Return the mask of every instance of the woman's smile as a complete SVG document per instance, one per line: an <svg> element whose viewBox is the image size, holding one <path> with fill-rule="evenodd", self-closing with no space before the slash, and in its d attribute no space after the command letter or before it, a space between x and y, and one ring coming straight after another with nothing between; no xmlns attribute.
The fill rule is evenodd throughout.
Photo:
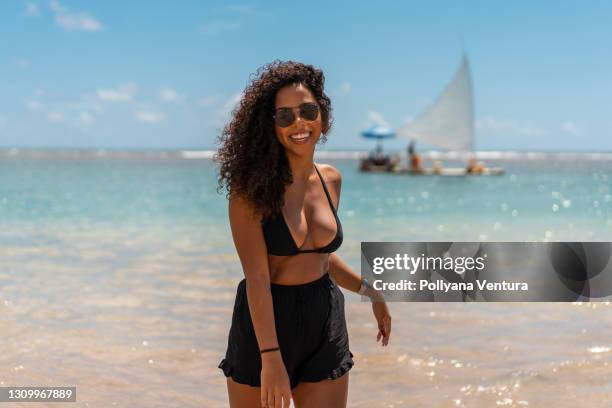
<svg viewBox="0 0 612 408"><path fill-rule="evenodd" d="M293 143L298 144L302 144L306 143L310 140L311 136L311 131L303 131L289 135L289 138Z"/></svg>

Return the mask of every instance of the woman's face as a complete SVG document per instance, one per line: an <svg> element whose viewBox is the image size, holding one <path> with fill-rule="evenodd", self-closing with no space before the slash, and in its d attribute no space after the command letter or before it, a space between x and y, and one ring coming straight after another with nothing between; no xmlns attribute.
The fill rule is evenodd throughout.
<svg viewBox="0 0 612 408"><path fill-rule="evenodd" d="M321 114L320 110L315 120L307 120L301 117L299 106L305 103L312 103L317 104L316 99L310 90L302 83L286 85L278 91L275 98L275 110L282 108L296 108L292 110L296 120L287 127L280 127L275 122L275 130L278 140L285 148L288 153L293 153L297 155L302 155L312 152L321 134L322 128Z"/></svg>

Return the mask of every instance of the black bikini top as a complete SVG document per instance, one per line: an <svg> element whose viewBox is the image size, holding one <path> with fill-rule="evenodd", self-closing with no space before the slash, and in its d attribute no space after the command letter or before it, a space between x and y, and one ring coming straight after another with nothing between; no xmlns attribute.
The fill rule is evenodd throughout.
<svg viewBox="0 0 612 408"><path fill-rule="evenodd" d="M343 240L343 236L342 227L335 208L334 207L329 193L325 183L318 169L314 166L321 181L324 190L336 221L337 229L336 235L332 241L322 248L306 249L300 249L295 242L288 227L282 212L266 219L262 221L262 227L268 254L280 256L287 256L296 255L302 253L331 253L337 250L340 246Z"/></svg>

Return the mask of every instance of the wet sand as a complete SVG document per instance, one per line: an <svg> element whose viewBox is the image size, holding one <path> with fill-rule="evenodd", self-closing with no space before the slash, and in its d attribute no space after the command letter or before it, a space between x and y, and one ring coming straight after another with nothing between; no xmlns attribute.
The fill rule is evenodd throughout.
<svg viewBox="0 0 612 408"><path fill-rule="evenodd" d="M166 230L163 238L154 231L139 234L137 230L121 229L73 232L51 229L41 234L48 242L35 248L16 245L3 247L0 295L0 347L0 385L77 385L77 403L65 406L140 406L227 407L225 380L217 365L224 354L236 287L241 277L236 256L229 253L210 254L198 249L202 241L180 230ZM612 305L604 303L524 304L389 303L393 318L393 330L390 345L385 349L375 342L376 327L369 303L361 303L357 295L345 291L347 320L355 365L350 372L349 407L481 407L502 406L609 407L611 402L612 326ZM177 238L168 245L168 233Z"/></svg>
<svg viewBox="0 0 612 408"><path fill-rule="evenodd" d="M227 201L215 191L214 166L207 160L201 162L128 160L79 162L52 159L0 162L0 285L0 386L77 386L77 403L46 405L53 407L168 407L227 407L225 377L217 367L225 351L236 286L243 276L227 224ZM347 321L355 364L350 372L349 407L611 407L612 306L604 303L564 304L453 304L389 303L394 318L390 347L383 348L374 340L377 332L370 305L345 291ZM340 211L346 238L338 254L359 272L360 241L442 241L609 240L612 225L608 162L525 162L526 170L514 172L508 163L508 177L458 180L414 179L357 173L354 161L336 162L343 174L343 196Z"/></svg>

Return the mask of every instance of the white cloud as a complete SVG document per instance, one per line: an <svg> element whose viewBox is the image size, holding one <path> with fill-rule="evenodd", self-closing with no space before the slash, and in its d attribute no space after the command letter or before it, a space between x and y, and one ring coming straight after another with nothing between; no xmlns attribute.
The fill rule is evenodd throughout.
<svg viewBox="0 0 612 408"><path fill-rule="evenodd" d="M98 114L104 112L104 108L102 103L97 100L90 94L82 95L80 99L73 101L63 102L64 106L75 111L82 112L80 111L93 112Z"/></svg>
<svg viewBox="0 0 612 408"><path fill-rule="evenodd" d="M91 126L94 122L95 124L95 120L94 118L89 112L83 111L84 112L80 112L74 124L79 127L86 127Z"/></svg>
<svg viewBox="0 0 612 408"><path fill-rule="evenodd" d="M352 88L350 83L345 82L341 84L341 92L345 94L347 94L351 92Z"/></svg>
<svg viewBox="0 0 612 408"><path fill-rule="evenodd" d="M160 122L163 118L163 114L155 112L148 110L139 110L141 111L136 111L134 115L135 119L139 121L140 122L146 123L150 123L152 124Z"/></svg>
<svg viewBox="0 0 612 408"><path fill-rule="evenodd" d="M541 136L549 133L544 129L528 123L523 123L510 119L498 118L494 116L488 116L484 118L476 121L476 129L487 132L513 134L525 136Z"/></svg>
<svg viewBox="0 0 612 408"><path fill-rule="evenodd" d="M219 99L217 95L207 95L207 96L200 98L198 102L199 105L204 107L208 107L213 105Z"/></svg>
<svg viewBox="0 0 612 408"><path fill-rule="evenodd" d="M366 121L367 119L367 123L366 125L367 127L375 125L380 126L386 127L390 127L388 123L380 113L375 111L368 111Z"/></svg>
<svg viewBox="0 0 612 408"><path fill-rule="evenodd" d="M104 108L100 104L96 103L91 105L91 108L95 113L100 114L104 112Z"/></svg>
<svg viewBox="0 0 612 408"><path fill-rule="evenodd" d="M137 90L137 85L133 83L127 83L129 84L122 85L114 89L98 89L96 93L97 97L101 100L107 102L122 102L131 100Z"/></svg>
<svg viewBox="0 0 612 408"><path fill-rule="evenodd" d="M160 99L169 102L177 102L180 98L179 94L177 93L175 89L171 88L164 88L160 89L159 94Z"/></svg>
<svg viewBox="0 0 612 408"><path fill-rule="evenodd" d="M254 5L248 4L244 4L242 5L228 5L224 7L224 8L219 11L224 12L225 12L241 14L251 14L255 13L256 10Z"/></svg>
<svg viewBox="0 0 612 408"><path fill-rule="evenodd" d="M97 100L95 95L90 94L86 94L77 99L61 101L46 100L43 104L38 97L27 100L25 104L28 109L37 113L39 117L55 123L64 123L79 128L85 128L89 127L95 123L98 116L104 113L104 108L102 103ZM46 93L41 89L36 89L35 92L39 97Z"/></svg>
<svg viewBox="0 0 612 408"><path fill-rule="evenodd" d="M200 32L204 34L216 35L221 33L239 28L241 26L241 22L236 20L215 20L202 24L200 27Z"/></svg>
<svg viewBox="0 0 612 408"><path fill-rule="evenodd" d="M35 17L40 15L40 10L37 4L34 3L29 1L25 1L25 15L32 17Z"/></svg>
<svg viewBox="0 0 612 408"><path fill-rule="evenodd" d="M80 14L78 15L61 15L56 17L56 20L60 26L67 30L99 31L102 27L100 23L92 17L85 14Z"/></svg>
<svg viewBox="0 0 612 408"><path fill-rule="evenodd" d="M49 121L56 122L63 122L64 120L64 115L60 112L48 112L46 116Z"/></svg>
<svg viewBox="0 0 612 408"><path fill-rule="evenodd" d="M228 99L224 105L224 108L229 111L230 110L234 108L237 103L241 100L242 96L242 92L233 95Z"/></svg>
<svg viewBox="0 0 612 408"><path fill-rule="evenodd" d="M55 105L58 110L75 112L76 116L83 112L99 114L103 113L104 109L101 103L94 99L92 99L90 95L83 95L79 100L69 101L57 103Z"/></svg>
<svg viewBox="0 0 612 408"><path fill-rule="evenodd" d="M49 3L51 10L57 13L64 13L68 11L62 6L61 6L59 2L55 0L51 0Z"/></svg>
<svg viewBox="0 0 612 408"><path fill-rule="evenodd" d="M63 6L56 0L51 0L49 4L51 9L54 13L56 23L62 28L67 31L98 31L103 28L102 24L88 13L84 12L75 13L71 12Z"/></svg>
<svg viewBox="0 0 612 408"><path fill-rule="evenodd" d="M210 20L200 25L199 29L201 33L205 34L214 35L240 28L246 19L254 20L257 19L257 14L261 15L261 13L257 11L255 6L251 4L237 4L235 5L227 5L210 9L208 13L207 13Z"/></svg>
<svg viewBox="0 0 612 408"><path fill-rule="evenodd" d="M576 125L573 121L566 121L562 122L561 126L561 130L565 132L573 135L577 133L578 129Z"/></svg>
<svg viewBox="0 0 612 408"><path fill-rule="evenodd" d="M243 97L243 92L237 92L225 100L225 102L221 101L218 103L211 120L211 124L216 127L219 128L224 126L230 117L232 110L237 107L237 105ZM216 102L218 98L215 96L211 96L209 97L203 98L204 102L211 103ZM202 100L199 102L202 103Z"/></svg>
<svg viewBox="0 0 612 408"><path fill-rule="evenodd" d="M28 109L33 110L38 110L42 108L43 106L40 102L36 101L29 101L27 104Z"/></svg>

